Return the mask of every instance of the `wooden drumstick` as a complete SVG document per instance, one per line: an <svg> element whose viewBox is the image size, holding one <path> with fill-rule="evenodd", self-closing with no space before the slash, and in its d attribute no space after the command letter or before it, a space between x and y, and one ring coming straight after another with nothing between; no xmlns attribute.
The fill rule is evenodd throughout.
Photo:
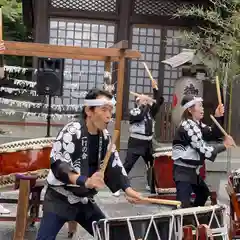
<svg viewBox="0 0 240 240"><path fill-rule="evenodd" d="M142 62L148 74L150 79L151 79L152 82L154 82L154 80L148 67L145 62Z"/></svg>
<svg viewBox="0 0 240 240"><path fill-rule="evenodd" d="M140 97L141 99L142 95L131 91L130 91L130 94L135 95L133 96ZM156 100L151 98L152 97L149 97L145 95L146 98L155 103L156 103Z"/></svg>
<svg viewBox="0 0 240 240"><path fill-rule="evenodd" d="M112 153L113 148L119 136L119 132L118 130L114 130L114 133L110 144L109 149L106 154L104 158L102 166L100 170L101 173L102 171L103 175L105 171L107 166Z"/></svg>
<svg viewBox="0 0 240 240"><path fill-rule="evenodd" d="M142 62L148 74L150 79L151 79L152 83L156 84L155 83L155 80L154 80L150 71L148 67L145 62Z"/></svg>
<svg viewBox="0 0 240 240"><path fill-rule="evenodd" d="M149 198L145 197L147 198L143 198L143 202L144 201L148 203L158 204L167 205L173 205L179 207L181 206L181 202L179 201L171 200L161 199Z"/></svg>
<svg viewBox="0 0 240 240"><path fill-rule="evenodd" d="M222 103L221 93L220 88L219 79L217 75L216 77L216 86L218 101L219 105L223 104Z"/></svg>
<svg viewBox="0 0 240 240"><path fill-rule="evenodd" d="M229 135L223 128L219 123L214 117L215 116L211 115L210 116L212 120L223 134L224 136L228 136ZM235 141L234 143L235 148L236 146Z"/></svg>

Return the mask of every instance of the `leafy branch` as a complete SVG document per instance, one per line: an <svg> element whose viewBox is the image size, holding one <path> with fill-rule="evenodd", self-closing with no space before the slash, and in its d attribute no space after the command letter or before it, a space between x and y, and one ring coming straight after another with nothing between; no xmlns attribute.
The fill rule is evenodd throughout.
<svg viewBox="0 0 240 240"><path fill-rule="evenodd" d="M240 11L239 13L240 5L240 0L210 0L211 6L207 7L199 6L193 6L189 8L180 8L175 15L175 17L182 17L197 20L202 24L198 26L192 31L182 31L178 37L190 48L196 49L197 55L204 65L208 67L209 75L213 76L217 74L219 75L222 81L225 74L226 64L228 67L227 71L229 80L232 80L234 76L240 73Z"/></svg>

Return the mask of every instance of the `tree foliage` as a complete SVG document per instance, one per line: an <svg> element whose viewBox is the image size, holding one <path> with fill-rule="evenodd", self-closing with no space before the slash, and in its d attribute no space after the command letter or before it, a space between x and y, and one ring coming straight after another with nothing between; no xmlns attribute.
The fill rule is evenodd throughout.
<svg viewBox="0 0 240 240"><path fill-rule="evenodd" d="M199 21L200 25L195 27L195 29L182 31L180 36L184 43L189 47L197 50L197 55L204 64L208 67L210 75L213 76L217 74L220 76L220 80L223 80L226 75L228 80L233 80L235 75L240 74L240 63L239 58L240 54L240 0L210 0L210 6L205 7L201 6L196 6L178 9L178 11L175 17L181 17L194 19Z"/></svg>
<svg viewBox="0 0 240 240"><path fill-rule="evenodd" d="M0 0L0 7L2 8L3 20L3 38L4 40L15 41L19 41L23 42L30 41L32 40L31 35L26 28L23 21L22 5L22 1L20 0ZM5 62L9 65L14 65L21 66L25 65L25 57L13 56L4 56L4 58Z"/></svg>

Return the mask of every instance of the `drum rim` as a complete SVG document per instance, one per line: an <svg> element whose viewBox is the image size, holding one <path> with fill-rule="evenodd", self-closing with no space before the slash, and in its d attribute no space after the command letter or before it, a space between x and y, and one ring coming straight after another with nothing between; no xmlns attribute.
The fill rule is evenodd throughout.
<svg viewBox="0 0 240 240"><path fill-rule="evenodd" d="M154 150L155 152L164 150L168 150L172 151L173 147L172 149L172 146L168 146L170 147L159 147Z"/></svg>
<svg viewBox="0 0 240 240"><path fill-rule="evenodd" d="M188 212L184 207L183 209L167 210L160 213L154 214L132 216L120 217L116 217L104 219L99 220L98 223L111 223L112 221L119 222L125 221L130 220L128 221L140 220L144 220L153 218L154 219L158 217L168 217L170 218L174 216L181 216L199 214L209 212L213 212L217 211L226 210L226 205L216 204L218 205L199 207L194 207L188 208Z"/></svg>
<svg viewBox="0 0 240 240"><path fill-rule="evenodd" d="M156 216L160 216L167 217L167 216L171 217L173 216L169 215L164 214L169 211L165 211L161 214L152 214L142 215L132 216L120 217L116 217L104 219L100 219L98 222L100 223L105 222L109 222L113 221L118 222L126 221L128 219L130 221L147 220L154 218Z"/></svg>
<svg viewBox="0 0 240 240"><path fill-rule="evenodd" d="M23 140L13 141L6 143L0 144L0 148L11 146L13 144L19 144L20 146L20 143L25 143L27 142L34 143L34 141L37 141L48 142L52 140L53 141L56 139L53 137L46 137L44 138L37 138L27 139Z"/></svg>

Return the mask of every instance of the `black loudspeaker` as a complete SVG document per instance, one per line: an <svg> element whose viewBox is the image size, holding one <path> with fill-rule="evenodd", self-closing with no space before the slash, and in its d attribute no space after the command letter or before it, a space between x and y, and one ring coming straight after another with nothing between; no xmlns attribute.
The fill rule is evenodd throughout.
<svg viewBox="0 0 240 240"><path fill-rule="evenodd" d="M63 92L64 67L64 59L41 58L40 58L38 58L38 66L36 76L36 82L37 82L36 86L36 90L38 95L39 95L62 96Z"/></svg>

